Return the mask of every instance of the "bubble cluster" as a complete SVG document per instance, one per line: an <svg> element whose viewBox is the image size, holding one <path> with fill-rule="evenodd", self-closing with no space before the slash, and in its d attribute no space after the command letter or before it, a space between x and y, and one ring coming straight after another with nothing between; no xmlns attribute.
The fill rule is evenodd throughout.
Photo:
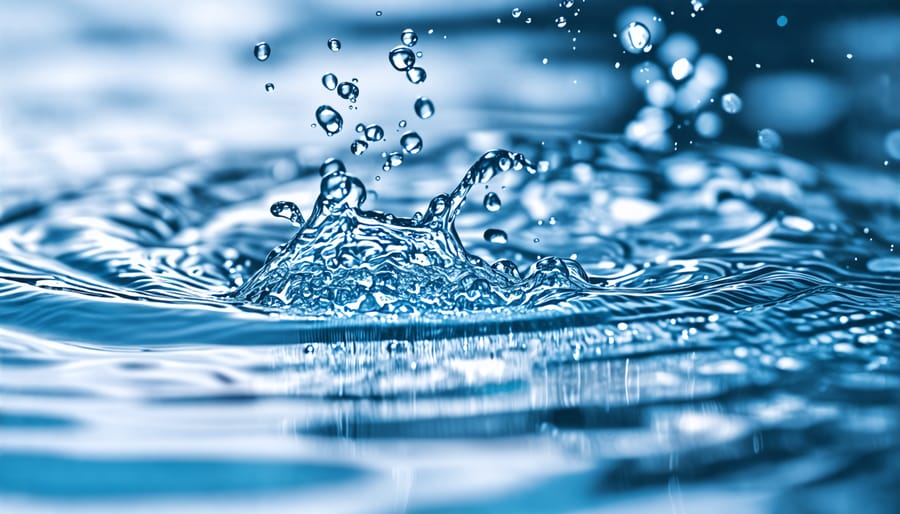
<svg viewBox="0 0 900 514"><path fill-rule="evenodd" d="M337 87L337 92L338 96L351 102L356 102L359 94L359 89L357 85L351 82L345 82L340 83Z"/></svg>

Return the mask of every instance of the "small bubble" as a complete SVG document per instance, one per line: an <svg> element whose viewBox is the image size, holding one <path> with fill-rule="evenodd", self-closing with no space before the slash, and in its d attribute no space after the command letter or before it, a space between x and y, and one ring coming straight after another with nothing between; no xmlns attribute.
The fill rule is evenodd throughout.
<svg viewBox="0 0 900 514"><path fill-rule="evenodd" d="M742 100L737 94L733 93L725 93L721 98L722 109L729 114L735 114L741 111L742 107Z"/></svg>
<svg viewBox="0 0 900 514"><path fill-rule="evenodd" d="M350 82L341 82L337 87L337 92L340 97L348 100L354 103L358 97L359 93L359 88L354 84Z"/></svg>
<svg viewBox="0 0 900 514"><path fill-rule="evenodd" d="M567 23L567 19L563 16L559 16L554 20L558 28L562 28L566 27Z"/></svg>
<svg viewBox="0 0 900 514"><path fill-rule="evenodd" d="M420 59L423 57L423 52L419 51L417 52L416 53L416 57Z"/></svg>
<svg viewBox="0 0 900 514"><path fill-rule="evenodd" d="M488 242L496 244L505 244L508 242L508 238L507 234L503 230L495 229L488 229L484 231L483 238Z"/></svg>
<svg viewBox="0 0 900 514"><path fill-rule="evenodd" d="M390 152L387 156L387 162L389 162L392 167L400 166L404 161L403 155L399 152Z"/></svg>
<svg viewBox="0 0 900 514"><path fill-rule="evenodd" d="M490 192L486 194L483 200L483 204L485 209L491 212L496 212L500 210L502 204L500 199L498 195L494 192Z"/></svg>
<svg viewBox="0 0 900 514"><path fill-rule="evenodd" d="M358 123L355 127L355 131L358 133L362 133L365 129L365 127L362 123Z"/></svg>
<svg viewBox="0 0 900 514"><path fill-rule="evenodd" d="M772 151L778 151L782 146L782 140L779 133L772 129L764 128L758 132L758 143L761 149Z"/></svg>
<svg viewBox="0 0 900 514"><path fill-rule="evenodd" d="M328 40L327 45L329 49L333 52L337 52L340 51L341 47L341 41L336 38L332 38Z"/></svg>
<svg viewBox="0 0 900 514"><path fill-rule="evenodd" d="M426 72L423 68L419 67L413 67L406 72L407 77L410 82L414 84L418 84L424 82L426 79Z"/></svg>
<svg viewBox="0 0 900 514"><path fill-rule="evenodd" d="M407 124L406 120L400 120L398 124L398 125L400 128L404 128L408 125Z"/></svg>
<svg viewBox="0 0 900 514"><path fill-rule="evenodd" d="M394 68L399 71L406 71L411 69L415 64L416 58L414 52L405 46L396 46L389 53L389 61Z"/></svg>
<svg viewBox="0 0 900 514"><path fill-rule="evenodd" d="M779 15L776 20L776 24L780 27L785 27L788 23L788 17L783 15Z"/></svg>
<svg viewBox="0 0 900 514"><path fill-rule="evenodd" d="M260 42L255 45L254 50L254 54L257 60L264 61L268 59L270 55L271 51L269 44L265 42Z"/></svg>
<svg viewBox="0 0 900 514"><path fill-rule="evenodd" d="M329 73L322 76L322 83L325 88L329 90L334 90L337 86L338 80L335 74Z"/></svg>
<svg viewBox="0 0 900 514"><path fill-rule="evenodd" d="M333 174L346 174L346 168L344 164L341 160L334 158L327 158L322 164L319 169L320 176L324 177Z"/></svg>
<svg viewBox="0 0 900 514"><path fill-rule="evenodd" d="M382 11L378 10L375 14L379 17L383 15Z"/></svg>
<svg viewBox="0 0 900 514"><path fill-rule="evenodd" d="M343 119L341 115L330 106L326 105L321 105L316 112L316 118L319 124L329 137L337 133L342 129Z"/></svg>
<svg viewBox="0 0 900 514"><path fill-rule="evenodd" d="M693 64L686 58L682 57L674 62L672 65L671 72L672 77L677 81L685 79L693 72Z"/></svg>
<svg viewBox="0 0 900 514"><path fill-rule="evenodd" d="M274 91L275 87L273 83L266 83L265 86L265 90L268 92L270 92Z"/></svg>
<svg viewBox="0 0 900 514"><path fill-rule="evenodd" d="M536 243L540 243L540 238L536 237L533 239L533 243L538 244Z"/></svg>
<svg viewBox="0 0 900 514"><path fill-rule="evenodd" d="M424 97L420 97L415 101L414 108L416 113L419 118L423 119L427 119L433 116L435 111L434 106L432 102L429 98Z"/></svg>
<svg viewBox="0 0 900 514"><path fill-rule="evenodd" d="M381 126L376 124L372 124L365 127L365 136L368 141L379 141L384 138L384 131Z"/></svg>
<svg viewBox="0 0 900 514"><path fill-rule="evenodd" d="M420 152L423 146L423 142L420 136L415 132L407 132L401 136L400 142L404 152L411 154L416 154Z"/></svg>
<svg viewBox="0 0 900 514"><path fill-rule="evenodd" d="M358 156L363 154L368 148L368 143L362 139L358 139L350 144L350 149L353 154Z"/></svg>
<svg viewBox="0 0 900 514"><path fill-rule="evenodd" d="M412 47L416 45L418 38L417 34L414 30L410 28L405 28L401 33L401 42L408 47Z"/></svg>
<svg viewBox="0 0 900 514"><path fill-rule="evenodd" d="M522 12L520 8L516 7L517 8L513 8L511 13L513 18L518 18L521 16Z"/></svg>
<svg viewBox="0 0 900 514"><path fill-rule="evenodd" d="M846 57L848 60L852 60L854 56L852 53L848 53L847 52Z"/></svg>
<svg viewBox="0 0 900 514"><path fill-rule="evenodd" d="M640 22L632 21L623 31L623 37L620 38L623 48L630 53L635 54L644 53L650 42L651 34L648 28Z"/></svg>
<svg viewBox="0 0 900 514"><path fill-rule="evenodd" d="M273 216L288 219L293 224L297 226L303 224L304 220L299 207L291 201L277 201L270 206L270 211Z"/></svg>
<svg viewBox="0 0 900 514"><path fill-rule="evenodd" d="M547 63L548 65L549 59L545 57L545 58L542 59L542 64L546 65Z"/></svg>

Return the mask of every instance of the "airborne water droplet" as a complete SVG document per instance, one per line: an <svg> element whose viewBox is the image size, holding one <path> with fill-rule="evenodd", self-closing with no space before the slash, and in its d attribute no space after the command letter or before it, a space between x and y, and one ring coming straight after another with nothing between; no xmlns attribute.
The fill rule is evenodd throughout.
<svg viewBox="0 0 900 514"><path fill-rule="evenodd" d="M365 136L367 140L372 141L379 141L384 138L384 131L381 126L376 124L373 124L365 127Z"/></svg>
<svg viewBox="0 0 900 514"><path fill-rule="evenodd" d="M559 28L563 28L567 26L567 21L565 17L564 16L560 16L555 19L556 26Z"/></svg>
<svg viewBox="0 0 900 514"><path fill-rule="evenodd" d="M396 46L389 53L389 61L394 68L399 71L406 71L411 69L415 64L416 58L414 52L405 46Z"/></svg>
<svg viewBox="0 0 900 514"><path fill-rule="evenodd" d="M400 120L398 124L398 125L400 128L404 128L408 125L407 124L406 120Z"/></svg>
<svg viewBox="0 0 900 514"><path fill-rule="evenodd" d="M426 72L423 68L419 67L414 67L406 71L407 78L410 82L414 84L418 84L425 81L427 76Z"/></svg>
<svg viewBox="0 0 900 514"><path fill-rule="evenodd" d="M404 152L411 154L416 154L421 151L423 144L421 137L415 132L408 132L401 136L400 142Z"/></svg>
<svg viewBox="0 0 900 514"><path fill-rule="evenodd" d="M350 82L341 82L337 87L337 92L340 97L348 100L351 102L355 102L358 97L359 93L359 88L354 84Z"/></svg>
<svg viewBox="0 0 900 514"><path fill-rule="evenodd" d="M333 158L327 158L322 164L319 169L320 176L324 177L328 175L335 174L346 174L346 168L344 164L341 160Z"/></svg>
<svg viewBox="0 0 900 514"><path fill-rule="evenodd" d="M513 8L511 13L513 18L518 18L520 17L522 13L521 9L517 7L518 8Z"/></svg>
<svg viewBox="0 0 900 514"><path fill-rule="evenodd" d="M329 90L334 90L337 86L338 80L335 74L329 73L322 76L322 83L325 88Z"/></svg>
<svg viewBox="0 0 900 514"><path fill-rule="evenodd" d="M498 244L505 244L508 242L508 238L507 234L503 230L495 229L488 229L484 231L483 236L485 240L491 243Z"/></svg>
<svg viewBox="0 0 900 514"><path fill-rule="evenodd" d="M316 112L316 118L319 124L329 137L337 133L342 129L343 119L341 115L330 106L326 105L321 105Z"/></svg>
<svg viewBox="0 0 900 514"><path fill-rule="evenodd" d="M362 133L365 129L365 127L362 123L358 123L355 127L355 131L358 133Z"/></svg>
<svg viewBox="0 0 900 514"><path fill-rule="evenodd" d="M328 40L327 45L329 49L333 52L337 52L340 51L341 47L341 41L336 38L332 38Z"/></svg>
<svg viewBox="0 0 900 514"><path fill-rule="evenodd" d="M742 100L737 94L733 93L725 93L721 98L722 109L727 113L731 114L735 114L741 111L742 107Z"/></svg>
<svg viewBox="0 0 900 514"><path fill-rule="evenodd" d="M268 59L270 55L271 51L269 44L265 42L260 42L255 45L254 50L254 54L257 60L264 61Z"/></svg>
<svg viewBox="0 0 900 514"><path fill-rule="evenodd" d="M274 84L272 83L266 83L265 86L265 90L268 92L270 92L274 90L275 88Z"/></svg>
<svg viewBox="0 0 900 514"><path fill-rule="evenodd" d="M401 33L401 42L408 47L412 47L415 46L418 40L418 36L414 30L410 28L405 28Z"/></svg>
<svg viewBox="0 0 900 514"><path fill-rule="evenodd" d="M499 211L502 205L499 196L494 192L490 192L486 194L483 200L483 204L485 209L491 212L495 212Z"/></svg>
<svg viewBox="0 0 900 514"><path fill-rule="evenodd" d="M288 201L277 201L270 206L270 211L273 216L288 219L293 225L301 225L304 221L300 208L292 202Z"/></svg>
<svg viewBox="0 0 900 514"><path fill-rule="evenodd" d="M368 147L368 143L363 140L359 139L350 144L350 148L352 153L357 156L362 155L366 151Z"/></svg>
<svg viewBox="0 0 900 514"><path fill-rule="evenodd" d="M431 100L425 97L419 97L415 102L414 107L416 114L422 119L427 119L433 116L434 112L434 106Z"/></svg>
<svg viewBox="0 0 900 514"><path fill-rule="evenodd" d="M782 145L782 140L779 133L772 129L764 128L758 132L758 144L763 150L776 151L780 149Z"/></svg>
<svg viewBox="0 0 900 514"><path fill-rule="evenodd" d="M619 38L624 49L630 53L635 54L641 54L650 42L651 34L648 28L640 22L632 21L622 32L622 37Z"/></svg>

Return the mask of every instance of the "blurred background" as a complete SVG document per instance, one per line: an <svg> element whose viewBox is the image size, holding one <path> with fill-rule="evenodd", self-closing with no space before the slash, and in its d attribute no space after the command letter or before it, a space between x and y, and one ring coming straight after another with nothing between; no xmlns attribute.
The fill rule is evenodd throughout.
<svg viewBox="0 0 900 514"><path fill-rule="evenodd" d="M326 147L346 158L356 122L382 123L390 140L399 119L416 120L411 106L418 95L433 99L438 115L416 127L427 143L493 129L623 133L647 105L665 111L666 140L650 139L647 147L694 144L711 138L754 147L759 129L772 128L782 135L784 152L812 160L836 160L880 167L900 158L900 5L893 0L763 1L586 1L456 0L452 2L331 0L236 2L205 1L117 2L93 0L4 1L0 6L0 166L4 187L32 189L43 182L90 176L116 169L150 169L223 151ZM332 71L342 80L358 77L361 94L355 110L345 112L345 131L330 139L312 126L317 105L339 100L321 85L321 76ZM415 85L389 67L387 55L406 26L418 31L419 65L428 71L426 83ZM626 53L617 34L629 20L642 20L651 33L651 52ZM741 112L727 114L716 104L694 105L673 93L691 89L701 82L700 95L718 102L721 94L734 91L742 100ZM697 69L680 83L667 73L674 59L687 56ZM263 63L254 59L253 46L261 40L271 44L271 57ZM335 36L343 43L340 52L331 52L325 41ZM647 126L630 126L631 134L646 138ZM377 151L361 161L377 168Z"/></svg>

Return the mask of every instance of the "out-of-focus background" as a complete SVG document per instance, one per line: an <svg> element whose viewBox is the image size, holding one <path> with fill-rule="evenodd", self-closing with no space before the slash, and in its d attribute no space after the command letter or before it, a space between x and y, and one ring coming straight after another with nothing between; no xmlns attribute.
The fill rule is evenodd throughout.
<svg viewBox="0 0 900 514"><path fill-rule="evenodd" d="M337 145L346 153L357 121L378 122L393 128L399 119L413 118L412 101L422 94L434 99L439 116L417 128L426 140L495 128L622 132L650 97L640 64L648 60L666 71L666 48L659 45L648 54L625 54L616 33L631 2L578 1L568 10L555 1L459 0L452 2L331 0L238 2L116 2L93 0L4 1L0 6L0 164L5 187L73 175L88 175L121 168L149 168L227 150ZM875 166L898 158L900 118L900 10L893 0L790 2L735 0L706 2L702 9L685 0L640 3L653 10L661 22L643 16L656 42L677 41L680 53L713 56L719 65L714 80L718 94L733 91L743 99L743 111L730 117L717 108L719 140L755 146L757 130L768 126L782 135L786 152L812 159L834 159ZM348 130L328 141L312 124L317 105L337 100L319 81L329 71L342 79L359 78L359 108L346 116ZM388 66L387 53L406 26L418 31L419 64L429 72L425 84L413 85ZM261 63L251 54L254 43L265 40L272 46L271 58ZM673 134L682 145L705 139L688 126ZM695 120L700 110L672 109L676 123ZM340 52L331 52L325 42L333 36L343 42ZM560 29L557 16L568 18Z"/></svg>

